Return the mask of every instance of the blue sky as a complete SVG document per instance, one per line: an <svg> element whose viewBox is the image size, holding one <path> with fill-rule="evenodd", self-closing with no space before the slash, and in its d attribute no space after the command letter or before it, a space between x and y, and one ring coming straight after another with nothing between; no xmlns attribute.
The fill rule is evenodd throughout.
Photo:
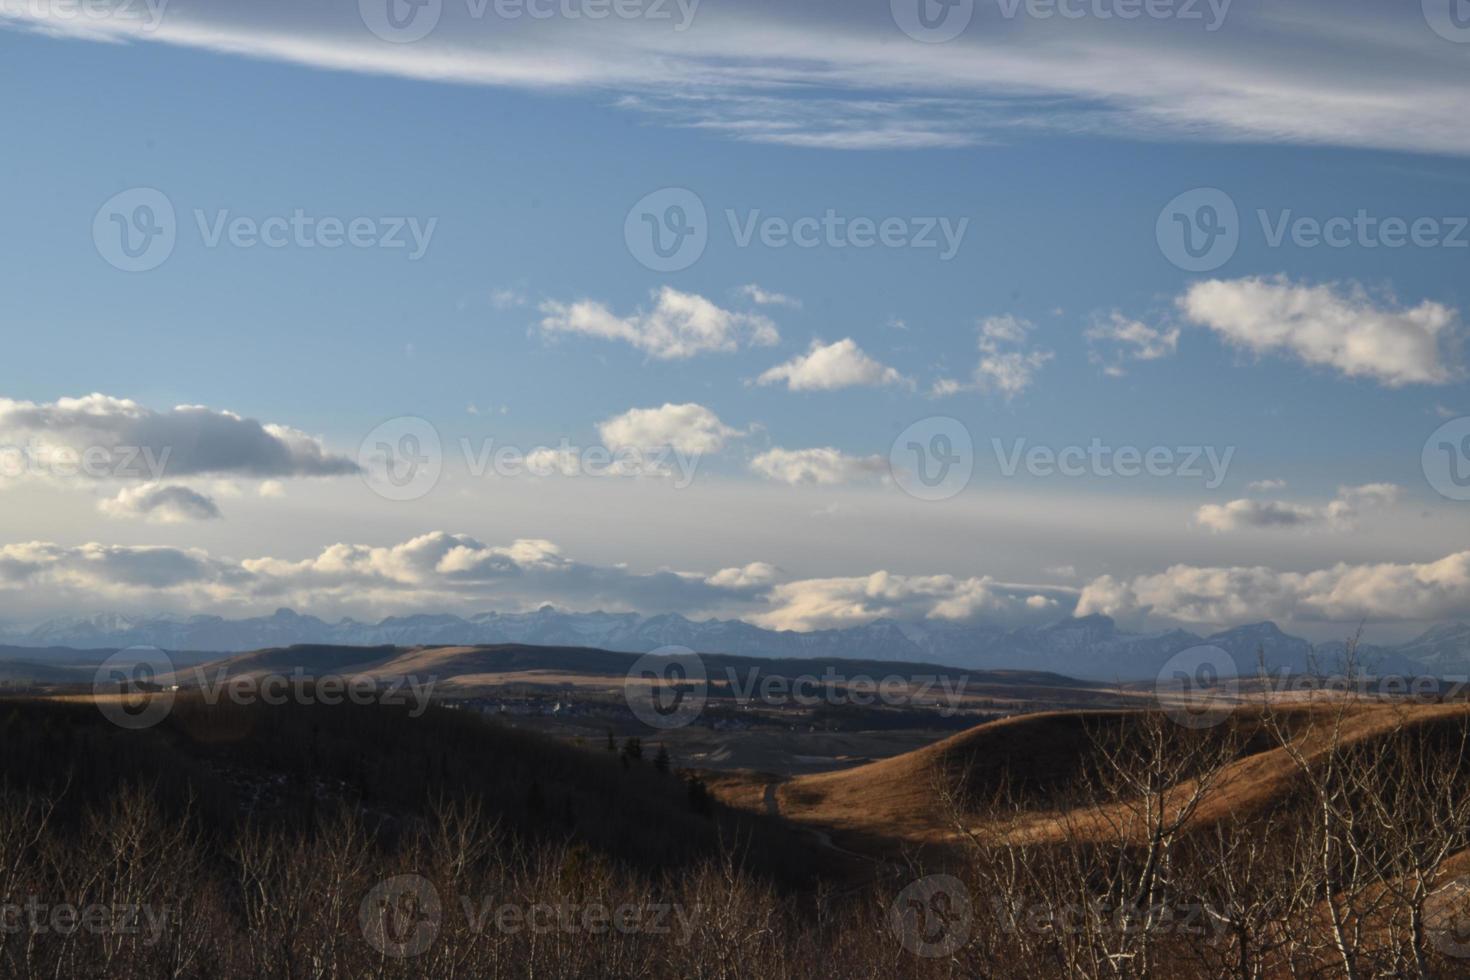
<svg viewBox="0 0 1470 980"><path fill-rule="evenodd" d="M271 464L231 457L234 435L205 427L188 440L224 439L207 464L147 480L24 474L1 486L0 548L11 547L0 616L111 609L242 612L291 603L326 615L556 604L735 616L795 629L898 618L996 618L1010 623L1101 610L1141 628L1279 619L1324 637L1365 618L1389 635L1470 613L1466 504L1437 491L1420 457L1432 432L1470 414L1461 344L1470 243L1470 134L1454 98L1470 52L1432 5L1231 4L1216 31L1185 19L1100 20L1101 0L1065 21L978 0L967 31L939 45L906 37L890 4L699 4L684 32L655 19L477 18L450 0L425 39L390 44L368 30L373 0L314 6L171 2L156 27L138 27L142 2L89 22L52 3L0 0L0 73L7 81L0 306L11 366L0 389L0 442L120 446L116 418L195 405L289 428L325 456L353 460L373 427L400 415L429 419L446 449L443 481L415 500L386 500L358 475L314 471L295 450ZM521 448L618 442L701 447L696 480L466 475L460 439ZM992 443L1231 450L1220 477L1004 474ZM305 217L431 229L421 248L208 245L220 214L254 223L300 211ZM741 245L730 224L828 214L895 224L904 240L930 226L965 229L955 248ZM925 501L887 463L899 432L937 416L959 419L973 439L973 477L956 496ZM634 203L670 187L691 191L704 208L708 247L687 269L650 270L624 235ZM1174 265L1157 226L1169 201L1200 188L1219 188L1239 211L1235 254L1199 273ZM142 187L159 192L174 210L175 247L156 269L121 271L92 231L111 199ZM1270 241L1270 228L1287 219L1401 218L1449 244L1376 247L1354 230L1346 247ZM671 324L698 352L674 355L654 335ZM168 564L168 574L134 577L132 562ZM114 401L60 404L96 392Z"/></svg>

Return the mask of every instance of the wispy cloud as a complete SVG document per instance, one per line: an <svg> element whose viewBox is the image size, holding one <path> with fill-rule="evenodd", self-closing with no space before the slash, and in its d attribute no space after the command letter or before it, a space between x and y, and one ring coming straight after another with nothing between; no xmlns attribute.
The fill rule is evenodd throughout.
<svg viewBox="0 0 1470 980"><path fill-rule="evenodd" d="M1459 91L1470 58L1470 46L1452 44L1428 29L1416 6L1302 0L1291 8L1232 6L1219 30L1190 20L1007 17L1003 7L977 4L972 24L948 44L921 44L901 33L885 6L858 7L841 0L791 6L758 0L738 5L667 4L663 18L505 18L493 4L423 5L435 19L415 43L391 43L372 34L358 10L373 12L380 0L328 5L275 5L175 0L156 24L145 18L88 19L62 15L57 4L5 5L0 19L20 28L92 40L155 42L313 66L450 83L612 92L614 103L675 125L701 128L736 139L836 149L957 146L1043 129L1163 138L1328 144L1459 154L1470 152Z"/></svg>

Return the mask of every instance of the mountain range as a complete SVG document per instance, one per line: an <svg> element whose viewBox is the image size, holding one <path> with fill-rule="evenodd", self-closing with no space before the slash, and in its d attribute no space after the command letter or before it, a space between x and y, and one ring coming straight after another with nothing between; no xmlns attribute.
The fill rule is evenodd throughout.
<svg viewBox="0 0 1470 980"><path fill-rule="evenodd" d="M114 613L57 619L26 630L0 630L0 644L31 648L113 649L148 645L171 651L234 653L299 644L382 646L513 644L586 647L639 654L667 646L681 646L705 653L791 658L825 657L882 661L924 662L964 668L1046 670L1092 680L1152 679L1172 655L1194 646L1213 645L1228 651L1241 673L1255 673L1258 649L1270 667L1303 670L1313 654L1328 667L1342 654L1344 643L1315 645L1286 633L1269 621L1202 636L1180 629L1147 633L1124 632L1110 618L1098 615L1063 619L1048 625L1014 628L985 625L879 620L862 626L806 632L772 631L737 620L694 621L676 614L645 616L633 613L570 613L545 606L529 613L482 613L467 618L448 614L391 617L374 624L346 618L333 623L284 608L269 616L239 619L203 615L134 617ZM1379 673L1454 675L1470 673L1470 624L1437 626L1405 644L1361 648L1362 657Z"/></svg>

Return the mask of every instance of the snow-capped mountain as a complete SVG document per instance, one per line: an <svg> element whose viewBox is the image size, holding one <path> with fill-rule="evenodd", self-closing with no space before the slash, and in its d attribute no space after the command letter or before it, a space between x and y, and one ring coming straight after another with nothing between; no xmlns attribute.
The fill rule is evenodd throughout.
<svg viewBox="0 0 1470 980"><path fill-rule="evenodd" d="M485 613L466 618L447 614L392 617L375 624L347 618L332 623L283 608L270 616L233 620L215 616L134 617L112 614L54 620L28 630L0 633L0 643L17 646L103 649L145 645L173 651L241 652L304 643L360 646L442 644L522 644L591 647L623 652L645 652L667 646L682 646L704 652L750 656L924 662L978 669L1036 669L1102 681L1151 678L1175 653L1206 643L1228 651L1241 673L1255 673L1259 649L1270 668L1305 669L1314 648L1306 640L1286 634L1273 623L1246 625L1204 637L1180 629L1150 633L1126 633L1106 616L1067 618L1045 626L1005 629L998 626L880 620L862 626L809 632L773 631L735 620L694 621L678 615L644 616L632 613L568 613L546 606L528 613ZM1427 671L1444 674L1470 671L1470 626L1458 624L1435 628L1405 645L1364 650L1365 656L1380 673ZM1318 661L1330 667L1341 654L1342 643L1316 647Z"/></svg>

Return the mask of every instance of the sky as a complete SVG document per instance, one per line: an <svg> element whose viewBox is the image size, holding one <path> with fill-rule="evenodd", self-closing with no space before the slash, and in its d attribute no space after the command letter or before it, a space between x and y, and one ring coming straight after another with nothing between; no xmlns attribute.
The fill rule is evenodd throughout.
<svg viewBox="0 0 1470 980"><path fill-rule="evenodd" d="M1311 638L1404 639L1435 623L1470 618L1470 403L1463 343L1470 255L1470 131L1462 95L1470 57L1470 7L1461 0L1266 3L1261 0L745 0L253 0L0 0L0 75L6 140L0 170L0 618L15 624L102 611L252 615L286 606L325 617L562 607L715 616L797 631L896 619L1023 625L1100 612L1131 629L1218 628L1270 619Z"/></svg>

